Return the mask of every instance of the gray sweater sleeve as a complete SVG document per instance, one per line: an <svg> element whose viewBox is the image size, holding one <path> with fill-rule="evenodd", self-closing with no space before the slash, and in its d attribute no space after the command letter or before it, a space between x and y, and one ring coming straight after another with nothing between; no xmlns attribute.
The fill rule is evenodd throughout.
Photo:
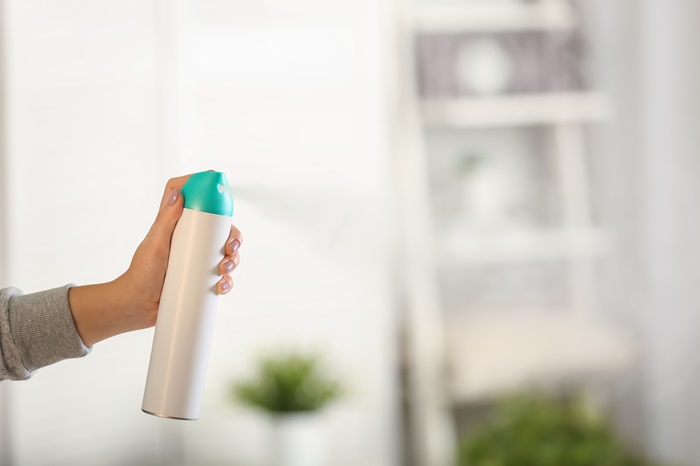
<svg viewBox="0 0 700 466"><path fill-rule="evenodd" d="M82 357L89 353L91 349L84 345L77 331L68 302L68 291L71 285L36 293L24 295L16 288L0 289L0 380L7 379L21 380L29 378L35 370L64 359Z"/></svg>

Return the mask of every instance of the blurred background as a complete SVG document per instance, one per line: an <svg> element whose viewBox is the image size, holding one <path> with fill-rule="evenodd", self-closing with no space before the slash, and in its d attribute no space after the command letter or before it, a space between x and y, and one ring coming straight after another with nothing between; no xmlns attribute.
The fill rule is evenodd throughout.
<svg viewBox="0 0 700 466"><path fill-rule="evenodd" d="M140 410L153 330L134 332L97 344L89 356L43 368L29 382L0 382L0 465L93 465L390 466L700 465L700 219L700 54L700 3L681 0L259 0L253 3L236 0L2 0L0 141L0 287L17 286L27 292L111 280L123 272L153 219L167 178L209 168L227 172L236 202L234 221L246 237L232 295L221 300L200 421L189 424L146 416ZM240 395L240 384L263 368L290 391L320 383L314 402L290 409ZM282 363L260 364L266 354Z"/></svg>

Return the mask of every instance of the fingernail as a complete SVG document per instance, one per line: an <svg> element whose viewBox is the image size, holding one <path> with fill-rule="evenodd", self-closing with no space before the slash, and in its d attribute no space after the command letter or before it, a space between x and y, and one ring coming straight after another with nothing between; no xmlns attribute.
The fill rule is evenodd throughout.
<svg viewBox="0 0 700 466"><path fill-rule="evenodd" d="M234 262L230 260L224 262L224 270L228 273L232 272L235 266Z"/></svg>
<svg viewBox="0 0 700 466"><path fill-rule="evenodd" d="M178 198L179 194L177 190L175 189L173 189L170 194L168 198L167 204L170 206L173 206L176 202Z"/></svg>
<svg viewBox="0 0 700 466"><path fill-rule="evenodd" d="M237 240L233 240L231 244L231 248L232 252L236 252L239 248L240 246L240 242Z"/></svg>
<svg viewBox="0 0 700 466"><path fill-rule="evenodd" d="M228 281L222 281L221 284L221 289L223 293L228 292L231 287L231 286Z"/></svg>

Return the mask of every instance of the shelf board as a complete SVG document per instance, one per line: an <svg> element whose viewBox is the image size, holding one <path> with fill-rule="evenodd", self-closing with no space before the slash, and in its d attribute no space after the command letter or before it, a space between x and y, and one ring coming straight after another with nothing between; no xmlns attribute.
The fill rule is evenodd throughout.
<svg viewBox="0 0 700 466"><path fill-rule="evenodd" d="M448 316L445 322L447 349L445 357L449 369L448 390L452 401L457 404L482 401L533 388L554 387L594 379L602 380L630 367L638 357L638 352L632 343L621 333L613 329L603 320L579 314L572 309L558 310L522 310L502 311L477 315L464 314Z"/></svg>
<svg viewBox="0 0 700 466"><path fill-rule="evenodd" d="M572 30L575 26L574 15L569 5L562 1L552 0L529 4L524 2L508 1L473 1L454 2L446 1L440 2L420 3L413 8L411 18L414 31L420 33L452 33L475 32L503 32L533 30Z"/></svg>
<svg viewBox="0 0 700 466"><path fill-rule="evenodd" d="M451 127L468 128L508 126L522 126L574 122L591 122L602 121L610 117L611 111L610 101L602 94L597 92L530 94L507 96L492 96L457 98L422 99L421 109L425 125L431 127Z"/></svg>
<svg viewBox="0 0 700 466"><path fill-rule="evenodd" d="M611 239L606 231L599 229L581 229L544 232L518 233L479 237L467 236L440 241L440 264L448 266L473 266L502 263L510 263L569 258L579 258L592 257L603 254L611 248Z"/></svg>

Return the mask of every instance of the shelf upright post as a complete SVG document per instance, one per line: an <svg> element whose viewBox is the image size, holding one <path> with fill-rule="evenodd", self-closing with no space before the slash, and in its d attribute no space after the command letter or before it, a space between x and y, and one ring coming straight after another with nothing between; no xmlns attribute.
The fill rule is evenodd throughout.
<svg viewBox="0 0 700 466"><path fill-rule="evenodd" d="M394 138L393 163L396 182L396 196L402 235L401 276L407 338L408 392L410 419L408 452L411 456L411 464L417 466L442 466L453 464L456 446L445 385L445 365L444 332L435 264L437 253L433 236L428 173L422 123L414 74L415 69L410 0L398 0L397 5L398 59L395 64L398 76L394 112L397 122Z"/></svg>

